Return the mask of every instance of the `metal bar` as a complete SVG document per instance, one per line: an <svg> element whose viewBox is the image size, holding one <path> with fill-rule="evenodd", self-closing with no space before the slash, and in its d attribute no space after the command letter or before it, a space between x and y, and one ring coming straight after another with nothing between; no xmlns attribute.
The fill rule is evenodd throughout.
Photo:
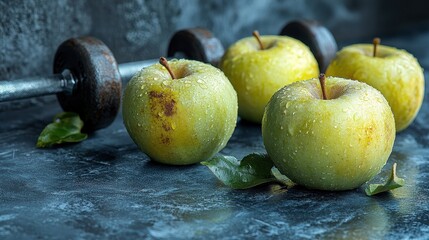
<svg viewBox="0 0 429 240"><path fill-rule="evenodd" d="M158 59L151 59L149 60L140 61L125 63L119 64L119 66L118 66L122 81L124 82L128 82L133 76L143 68L147 67L156 63L160 60Z"/></svg>
<svg viewBox="0 0 429 240"><path fill-rule="evenodd" d="M32 77L20 79L10 80L0 80L0 102L34 97L53 94L61 92L71 92L75 84L75 80L68 70L66 70L62 73L49 76L41 77Z"/></svg>

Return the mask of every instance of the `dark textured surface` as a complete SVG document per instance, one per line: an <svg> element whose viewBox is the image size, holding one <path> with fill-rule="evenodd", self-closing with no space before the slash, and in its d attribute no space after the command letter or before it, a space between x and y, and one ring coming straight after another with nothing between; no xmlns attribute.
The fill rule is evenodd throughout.
<svg viewBox="0 0 429 240"><path fill-rule="evenodd" d="M374 197L366 197L362 188L344 192L329 192L311 191L298 187L286 190L274 185L239 191L222 186L207 168L198 164L185 167L173 167L153 163L137 148L128 135L119 116L111 126L95 133L83 143L51 149L36 149L35 144L38 134L61 107L52 101L46 107L34 106L28 109L2 112L0 130L0 239L47 238L117 238L126 239L140 237L148 239L167 239L186 238L209 239L273 238L292 239L429 239L429 97L426 89L424 104L415 122L406 130L398 134L393 151L382 173L387 173L393 162L398 162L398 175L406 179L406 186L389 193ZM222 153L242 157L249 152L264 152L259 126L239 122L233 137ZM429 29L423 27L412 34L384 39L385 44L406 48L417 57L424 68L429 69L429 52L426 45L429 40ZM425 75L427 86L429 77L427 70Z"/></svg>
<svg viewBox="0 0 429 240"><path fill-rule="evenodd" d="M320 239L429 239L429 97L426 89L424 104L415 122L406 130L397 135L393 152L383 172L387 173L393 162L398 162L398 175L407 179L404 187L376 197L366 197L362 188L345 192L321 192L295 187L287 191L276 186L266 186L250 190L236 191L222 186L205 166L197 165L182 167L174 167L155 164L139 151L128 135L119 116L111 126L93 134L83 143L51 149L35 149L35 142L42 129L60 109L53 96L30 100L26 103L0 104L0 226L0 239L116 238L125 239L140 237L152 239L198 238L203 239L275 238ZM93 35L103 40L112 50L119 62L153 58L165 53L168 39L174 30L197 25L210 28L226 46L257 28L263 34L277 33L287 20L300 17L317 19L330 28L342 45L362 40L369 42L374 34L392 35L382 39L383 44L404 48L416 56L423 67L429 69L429 28L426 1L360 1L300 0L278 1L203 1L191 0L171 1L165 0L97 1L69 0L49 1L33 0L23 1L0 1L0 79L35 75L51 72L53 56L58 45L67 38L82 35ZM260 127L240 122L231 140L222 153L242 157L248 153L264 151L261 139ZM429 75L426 69L425 75L427 87Z"/></svg>

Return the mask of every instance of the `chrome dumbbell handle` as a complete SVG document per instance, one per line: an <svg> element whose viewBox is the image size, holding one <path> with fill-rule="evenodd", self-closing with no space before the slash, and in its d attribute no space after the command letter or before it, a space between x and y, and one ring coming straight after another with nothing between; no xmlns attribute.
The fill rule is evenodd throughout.
<svg viewBox="0 0 429 240"><path fill-rule="evenodd" d="M69 70L65 70L60 74L55 74L50 76L34 77L25 78L12 80L6 80L0 81L0 102L28 98L52 94L55 94L61 92L71 93L76 82Z"/></svg>
<svg viewBox="0 0 429 240"><path fill-rule="evenodd" d="M146 60L134 62L125 63L119 64L119 72L121 76L121 78L123 82L127 82L139 71L144 68L152 65L159 62L159 59L149 59L151 60Z"/></svg>

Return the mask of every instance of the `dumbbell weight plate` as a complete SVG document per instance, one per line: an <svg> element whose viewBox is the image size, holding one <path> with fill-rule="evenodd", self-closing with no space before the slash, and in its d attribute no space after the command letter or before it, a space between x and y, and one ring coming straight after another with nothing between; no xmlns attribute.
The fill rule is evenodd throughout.
<svg viewBox="0 0 429 240"><path fill-rule="evenodd" d="M213 36L211 32L203 28L191 28L187 29L181 30L175 33L170 40L168 51L168 57L174 57L176 53L183 53L186 58L200 61L210 63L216 67L224 53L224 49L223 46L219 40Z"/></svg>
<svg viewBox="0 0 429 240"><path fill-rule="evenodd" d="M97 39L90 37L82 37L78 38L72 38L62 43L58 48L55 55L53 69L54 73L60 73L67 69L70 71L76 81L76 85L71 93L58 93L57 96L61 106L66 111L70 111L78 113L84 122L84 132L90 132L108 126L115 118L120 106L121 92L121 80L117 63L110 50L104 43Z"/></svg>
<svg viewBox="0 0 429 240"><path fill-rule="evenodd" d="M309 20L296 20L286 24L282 30L281 29L280 35L285 35L297 39L301 41L308 46L314 55L319 65L320 72L324 72L338 50L336 42L333 36L328 29L319 24L317 21Z"/></svg>

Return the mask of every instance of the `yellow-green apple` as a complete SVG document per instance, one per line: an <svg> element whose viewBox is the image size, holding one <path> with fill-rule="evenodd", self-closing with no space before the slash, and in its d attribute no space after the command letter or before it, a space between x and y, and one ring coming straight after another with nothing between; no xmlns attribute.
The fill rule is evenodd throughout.
<svg viewBox="0 0 429 240"><path fill-rule="evenodd" d="M373 45L369 44L357 44L346 47L339 51L327 69L326 74L330 76L334 76L353 79L367 83L380 91L388 101L395 117L396 130L400 131L408 127L416 116L422 104L424 92L424 78L423 71L417 60L408 52L391 47L381 45L377 47L379 41L376 38Z"/></svg>
<svg viewBox="0 0 429 240"><path fill-rule="evenodd" d="M362 82L339 78L327 77L325 85L323 73L319 79L312 79L291 84L281 89L275 93L266 107L262 123L263 142L269 155L278 169L293 181L308 188L323 190L344 190L356 188L370 179L378 173L385 164L392 151L395 135L395 124L392 112L386 100L378 90ZM325 94L320 90L324 89Z"/></svg>
<svg viewBox="0 0 429 240"><path fill-rule="evenodd" d="M264 112L264 108L273 94L282 87L296 81L317 77L319 73L318 64L308 47L298 40L284 36L261 36L255 31L254 36L242 39L230 46L222 58L220 66L236 90L238 96L239 114L242 118L253 122L260 123Z"/></svg>
<svg viewBox="0 0 429 240"><path fill-rule="evenodd" d="M221 150L230 138L236 125L238 104L236 93L228 80L220 70L208 64L190 60L174 60L167 63L166 58L161 58L160 63L145 68L135 75L127 85L123 98L123 117L126 128L131 137L144 153L154 160L163 163L177 165L183 165L195 163L208 159Z"/></svg>

